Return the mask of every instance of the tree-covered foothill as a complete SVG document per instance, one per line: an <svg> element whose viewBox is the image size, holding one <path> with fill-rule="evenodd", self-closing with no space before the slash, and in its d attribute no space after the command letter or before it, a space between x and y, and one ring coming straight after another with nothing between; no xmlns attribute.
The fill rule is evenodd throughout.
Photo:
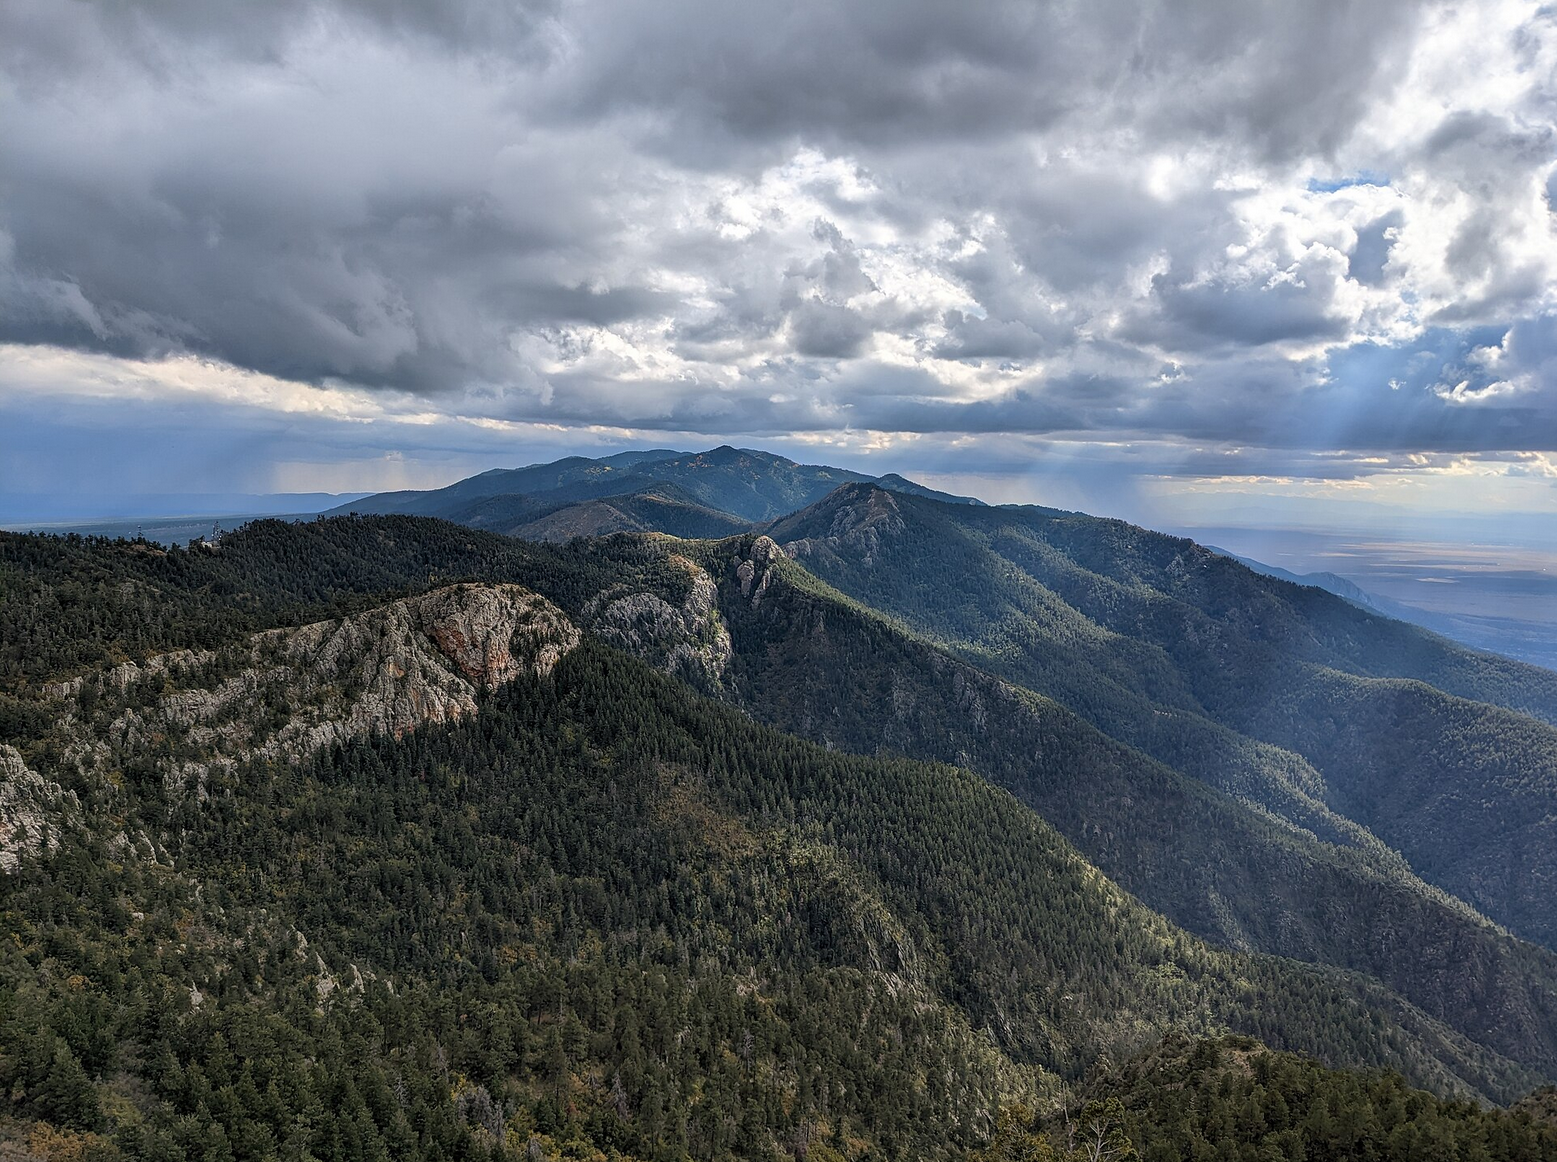
<svg viewBox="0 0 1557 1162"><path fill-rule="evenodd" d="M1067 1094L1057 1109L1041 1110L1014 1103L1001 1109L990 1143L974 1155L978 1162L1219 1162L1224 1159L1253 1162L1355 1162L1358 1158L1384 1162L1460 1162L1539 1162L1557 1157L1557 1126L1526 1104L1511 1112L1443 1098L1409 1087L1397 1073L1332 1070L1299 1056L1272 1052L1249 1038L1190 1039L1173 1034L1120 1069L1092 1078L1078 1096Z"/></svg>
<svg viewBox="0 0 1557 1162"><path fill-rule="evenodd" d="M1309 1060L1271 1052L1250 1040L1235 1037L1197 1041L1174 1037L1091 1088L1118 1106L1126 1132L1145 1162L1190 1162L1201 1159L1303 1159L1307 1162L1351 1162L1358 1159L1398 1162L1475 1159L1479 1162L1536 1162L1557 1157L1557 1128L1523 1111L1492 1110L1473 1102L1446 1100L1408 1086L1397 1073L1334 1071Z"/></svg>
<svg viewBox="0 0 1557 1162"><path fill-rule="evenodd" d="M460 581L519 581L572 610L608 586L630 582L685 586L685 577L664 564L662 552L617 553L607 567L591 566L585 556L426 518L387 516L366 518L343 517L300 523L261 519L223 537L219 546L165 547L147 542L0 532L0 738L7 735L6 724L32 713L18 701L38 695L43 684L174 649L207 649L232 643L257 630L311 622L367 609L391 599Z"/></svg>
<svg viewBox="0 0 1557 1162"><path fill-rule="evenodd" d="M1398 1065L1453 1088L1474 1055L1436 1059L1444 1032L1390 1013L1388 998L1290 965L1216 952L1181 934L1102 880L1037 818L1003 793L958 769L834 754L754 725L612 651L586 643L545 679L519 681L495 694L473 721L332 747L299 767L255 762L210 780L202 797L133 779L100 788L52 853L7 878L3 1056L14 1115L126 1157L513 1157L594 1150L663 1158L807 1156L953 1157L986 1142L1001 1104L1051 1101L1056 1075L1078 1080L1096 1063L1121 1062L1169 1029L1234 1027L1337 1060Z"/></svg>
<svg viewBox="0 0 1557 1162"><path fill-rule="evenodd" d="M1538 1092L1516 1113L1486 1110L1549 1077L1532 1054L1502 1052L1490 1026L1470 1036L1365 977L1205 944L1118 888L1023 800L1023 777L1045 788L1056 821L1119 848L1125 818L1107 800L1156 786L1196 835L1159 836L1139 874L1185 884L1222 857L1208 832L1235 819L1215 793L1020 691L1026 718L997 700L998 682L797 576L753 605L734 573L739 544L673 546L640 537L541 547L428 519L389 517L253 525L211 547L165 551L140 543L0 536L0 734L44 781L0 788L7 843L0 902L0 1153L56 1159L782 1159L1395 1157L1393 1148L1479 1159L1550 1156ZM147 730L155 703L240 679L266 656L241 643L252 631L345 615L456 580L521 582L585 623L601 597L651 592L676 607L693 583L680 556L691 555L716 575L734 643L718 703L588 636L545 677L529 674L482 696L475 716L403 733L334 741L293 761L257 756L298 707L263 683L241 719L249 752L216 764L199 729ZM1403 880L1344 878L1348 847L1326 856L1238 816L1241 832L1288 856L1305 889L1335 892L1337 909L1380 908ZM1466 944L1507 998L1528 985L1527 963L1497 944ZM200 662L120 682L107 668L176 647L213 651ZM1250 1041L1369 1072L1332 1071ZM1418 930L1430 910L1377 913ZM1228 862L1216 882L1232 896L1244 866ZM753 722L754 715L827 742L825 747ZM185 762L205 764L198 779L167 778ZM1370 881L1379 899L1344 895ZM78 677L73 694L44 685Z"/></svg>
<svg viewBox="0 0 1557 1162"><path fill-rule="evenodd" d="M1548 822L1557 812L1557 673L1474 651L1319 590L1264 576L1191 542L1111 520L1035 507L987 508L952 505L850 484L809 509L773 524L768 531L816 576L985 670L1061 703L1121 742L1307 829L1311 824L1291 811L1294 790L1383 838L1431 882L1529 939L1557 949L1557 853Z"/></svg>
<svg viewBox="0 0 1557 1162"><path fill-rule="evenodd" d="M735 651L726 682L728 695L760 720L831 746L862 753L897 753L963 765L1007 789L1043 816L1116 881L1177 922L1217 942L1360 971L1378 979L1465 1034L1539 1070L1557 1069L1557 956L1498 930L1460 902L1417 878L1405 861L1365 831L1295 790L1280 815L1247 796L1211 787L1108 737L1067 708L1010 686L914 637L901 626L823 586L792 562L779 560L758 603L742 595L739 570L754 550L748 537L687 549L721 584L721 608ZM1380 939L1390 932L1410 932L1410 940Z"/></svg>

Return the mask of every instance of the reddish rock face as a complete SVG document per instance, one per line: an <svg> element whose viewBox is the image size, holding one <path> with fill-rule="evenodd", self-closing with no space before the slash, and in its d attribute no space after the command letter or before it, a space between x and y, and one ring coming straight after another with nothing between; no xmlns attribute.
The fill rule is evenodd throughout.
<svg viewBox="0 0 1557 1162"><path fill-rule="evenodd" d="M492 686L492 666L506 663L508 656L506 648L502 648L502 661L497 661L491 657L489 651L483 651L481 657L476 657L469 641L459 625L448 622L438 622L429 627L429 634L441 652L451 659L468 678L482 686Z"/></svg>
<svg viewBox="0 0 1557 1162"><path fill-rule="evenodd" d="M480 586L440 590L408 603L421 622L421 628L446 658L471 682L482 688L493 689L533 666L538 673L547 673L564 652L577 642L577 632L561 613L543 599L516 586Z"/></svg>

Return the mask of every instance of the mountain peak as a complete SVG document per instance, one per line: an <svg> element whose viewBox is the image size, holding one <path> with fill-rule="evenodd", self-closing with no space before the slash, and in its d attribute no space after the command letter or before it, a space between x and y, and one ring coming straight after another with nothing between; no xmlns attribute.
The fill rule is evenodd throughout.
<svg viewBox="0 0 1557 1162"><path fill-rule="evenodd" d="M687 459L693 462L702 462L722 465L753 461L770 464L775 463L793 464L794 462L773 454L750 449L742 449L726 444L693 455Z"/></svg>
<svg viewBox="0 0 1557 1162"><path fill-rule="evenodd" d="M814 546L826 546L828 551L849 553L869 568L878 560L883 543L902 533L908 527L900 508L902 495L871 481L845 483L812 506L772 524L767 532L779 544L794 544L802 555Z"/></svg>
<svg viewBox="0 0 1557 1162"><path fill-rule="evenodd" d="M895 473L888 473L878 478L877 483L882 487L895 492L925 497L943 502L985 507L985 502L974 497L952 494L933 489Z"/></svg>
<svg viewBox="0 0 1557 1162"><path fill-rule="evenodd" d="M661 449L622 452L601 458L567 457L548 464L488 471L437 491L381 494L350 505L351 512L398 512L436 516L499 531L527 530L542 520L548 530L593 529L599 525L600 503L641 494L654 483L682 488L684 499L732 519L754 523L774 520L818 502L841 483L868 482L898 494L914 495L947 504L980 505L974 498L939 492L893 472L876 478L857 471L820 464L804 464L772 452L724 444L689 454ZM563 509L585 503L593 505L593 515L552 517Z"/></svg>

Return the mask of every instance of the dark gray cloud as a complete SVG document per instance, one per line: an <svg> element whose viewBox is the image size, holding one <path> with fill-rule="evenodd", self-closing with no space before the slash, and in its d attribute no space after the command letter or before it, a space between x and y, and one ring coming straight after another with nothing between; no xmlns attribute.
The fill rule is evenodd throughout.
<svg viewBox="0 0 1557 1162"><path fill-rule="evenodd" d="M799 355L825 358L848 358L860 354L872 332L870 325L860 313L845 306L814 299L800 303L790 316L794 333L793 348Z"/></svg>
<svg viewBox="0 0 1557 1162"><path fill-rule="evenodd" d="M12 0L0 14L0 59L12 79L37 88L67 87L82 74L99 74L116 66L138 68L169 81L187 73L200 58L265 62L284 58L301 37L329 32L366 33L447 49L491 54L500 60L536 66L551 58L555 45L545 34L562 7L553 0L374 0L269 0L259 4L236 0L138 0L132 3L54 3L49 0Z"/></svg>
<svg viewBox="0 0 1557 1162"><path fill-rule="evenodd" d="M459 0L288 0L262 5L184 0L94 4L17 0L0 14L0 342L133 361L185 357L471 421L766 436L861 431L1188 441L1286 454L1344 449L1489 452L1557 450L1557 370L1551 354L1557 251L1552 222L1554 21L1462 12L1428 0L1063 3L799 0L787 5Z"/></svg>
<svg viewBox="0 0 1557 1162"><path fill-rule="evenodd" d="M1118 0L1082 5L1002 0L950 5L929 0L890 4L802 0L786 5L733 6L709 0L670 0L646 19L640 5L593 5L579 17L580 39L587 52L575 83L585 113L649 106L670 111L690 142L717 145L734 138L776 140L794 137L872 146L1000 136L1046 129L1072 117L1099 114L1143 125L1152 135L1250 138L1266 156L1329 152L1343 139L1377 87L1388 84L1426 5L1404 0L1358 5L1336 0L1297 6L1271 1L1202 0L1194 5Z"/></svg>
<svg viewBox="0 0 1557 1162"><path fill-rule="evenodd" d="M1153 277L1151 324L1135 333L1144 338L1151 335L1151 327L1171 329L1180 349L1193 348L1199 342L1248 348L1292 340L1339 340L1347 334L1349 321L1332 312L1334 285L1321 274L1314 282L1292 278L1275 281L1217 279L1191 283L1163 275ZM1169 336L1160 333L1153 337L1165 344Z"/></svg>
<svg viewBox="0 0 1557 1162"><path fill-rule="evenodd" d="M964 316L961 311L951 310L943 317L948 333L933 349L941 358L975 360L989 359L1022 360L1035 358L1055 349L1055 337L1043 333L1026 320Z"/></svg>

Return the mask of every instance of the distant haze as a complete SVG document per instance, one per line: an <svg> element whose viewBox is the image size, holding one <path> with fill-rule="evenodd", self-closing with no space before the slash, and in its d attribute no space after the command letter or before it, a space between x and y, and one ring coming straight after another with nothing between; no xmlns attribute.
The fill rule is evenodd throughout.
<svg viewBox="0 0 1557 1162"><path fill-rule="evenodd" d="M0 496L0 526L29 528L84 522L112 522L198 516L294 514L320 512L366 494L301 493L277 494L199 493L192 494L50 495L26 494Z"/></svg>
<svg viewBox="0 0 1557 1162"><path fill-rule="evenodd" d="M1378 604L1385 613L1410 619L1468 644L1557 669L1557 541L1527 544L1483 540L1418 540L1357 532L1239 528L1195 527L1176 530L1197 540L1296 574L1333 573L1351 582L1370 595L1386 600ZM1410 609L1397 610L1387 603L1398 602ZM1413 610L1434 616L1414 616Z"/></svg>

